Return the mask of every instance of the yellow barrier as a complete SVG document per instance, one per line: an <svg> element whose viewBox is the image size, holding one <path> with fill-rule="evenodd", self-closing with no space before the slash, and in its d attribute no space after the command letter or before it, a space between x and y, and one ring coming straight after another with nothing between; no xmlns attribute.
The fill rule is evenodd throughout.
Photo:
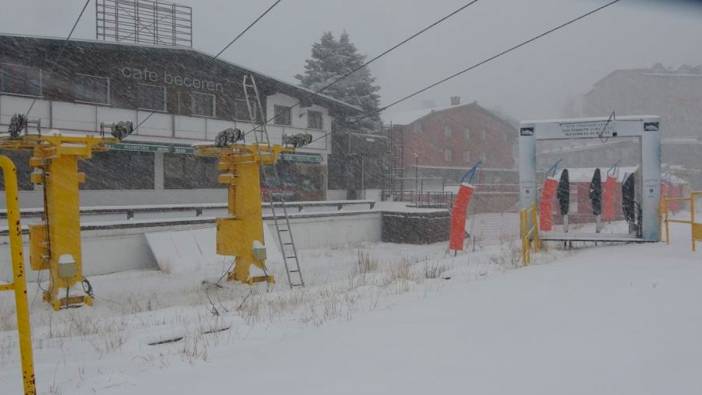
<svg viewBox="0 0 702 395"><path fill-rule="evenodd" d="M702 241L702 223L697 223L695 214L696 206L695 202L702 196L702 191L697 191L695 192L691 192L689 197L685 198L665 198L661 199L661 209L662 223L664 227L664 237L667 244L670 244L670 236L669 223L675 223L687 224L691 225L691 245L692 251L696 251L696 241ZM690 216L690 220L670 219L668 207L670 202L677 201L686 202L689 204Z"/></svg>
<svg viewBox="0 0 702 395"><path fill-rule="evenodd" d="M535 204L529 208L520 210L520 236L522 247L521 253L522 255L522 261L524 265L528 265L531 261L531 252L534 251L538 252L540 250L541 244L538 231L538 210Z"/></svg>
<svg viewBox="0 0 702 395"><path fill-rule="evenodd" d="M15 297L18 335L23 378L24 391L25 395L36 395L35 382L29 311L27 297L26 277L24 271L23 249L21 235L20 215L18 195L18 186L15 166L7 156L0 156L0 164L4 177L7 211L8 233L12 262L13 282L8 284L0 284L0 291L9 291L14 290Z"/></svg>

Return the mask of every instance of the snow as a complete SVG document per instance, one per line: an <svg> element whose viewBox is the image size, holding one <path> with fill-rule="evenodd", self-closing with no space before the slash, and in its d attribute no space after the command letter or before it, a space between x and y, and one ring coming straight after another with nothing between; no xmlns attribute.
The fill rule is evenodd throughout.
<svg viewBox="0 0 702 395"><path fill-rule="evenodd" d="M144 234L152 253L160 270L165 273L183 273L196 272L202 268L202 262L207 260L212 261L216 256L204 256L208 252L214 252L213 246L216 238L216 228L200 229L183 231L151 232Z"/></svg>
<svg viewBox="0 0 702 395"><path fill-rule="evenodd" d="M280 283L267 292L265 285L249 287L224 283L221 288L211 285L230 263L222 258L185 272L133 271L91 278L97 294L96 306L54 313L30 289L36 369L40 393L85 394L227 393L298 394L391 394L464 393L493 394L702 394L702 383L697 376L702 364L702 311L697 307L702 294L702 254L689 251L689 226L673 224L673 244L633 244L561 251L554 247L535 257L536 264L522 269L512 264L519 247L506 230L477 244L476 252L448 255L445 243L423 246L380 243L300 251L307 288L288 291L279 262L271 266ZM0 299L0 394L21 392L11 296ZM181 341L154 346L148 343L180 337Z"/></svg>

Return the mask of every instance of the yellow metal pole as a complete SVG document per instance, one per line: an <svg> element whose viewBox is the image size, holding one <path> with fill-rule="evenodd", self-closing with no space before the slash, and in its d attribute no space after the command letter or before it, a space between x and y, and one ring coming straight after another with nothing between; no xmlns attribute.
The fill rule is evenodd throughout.
<svg viewBox="0 0 702 395"><path fill-rule="evenodd" d="M25 395L35 395L36 391L31 338L30 318L27 297L26 277L24 272L23 249L21 234L20 216L16 170L15 166L7 156L0 156L0 165L4 176L8 226L9 230L10 247L12 259L13 285L15 296L17 322L24 391Z"/></svg>
<svg viewBox="0 0 702 395"><path fill-rule="evenodd" d="M669 220L668 203L667 199L664 198L663 203L664 207L665 225L666 242L669 246L671 236L670 238Z"/></svg>
<svg viewBox="0 0 702 395"><path fill-rule="evenodd" d="M47 201L48 231L51 249L50 262L50 271L51 279L50 286L46 300L57 310L61 307L62 299L59 293L62 289L67 290L83 280L80 229L79 185L84 177L78 170L78 157L74 155L61 155L54 159L50 160L46 179ZM86 295L81 297L75 297L70 300L62 300L66 304L80 303L93 304L90 296ZM62 273L61 267L66 265L61 263L61 259L70 261L70 269Z"/></svg>
<svg viewBox="0 0 702 395"><path fill-rule="evenodd" d="M33 154L30 160L30 165L34 171L31 175L32 183L42 184L45 192L44 211L45 215L41 224L29 225L30 263L33 270L49 270L49 290L44 293L44 299L51 304L54 311L64 307L93 303L92 295L70 295L70 291L73 286L83 281L80 230L79 195L79 184L84 182L85 175L78 171L78 159L91 159L93 152L108 151L108 145L118 142L116 138L88 135L80 136L53 135L26 135L19 138L0 138L0 148L11 150L32 150Z"/></svg>
<svg viewBox="0 0 702 395"><path fill-rule="evenodd" d="M691 233L692 251L694 252L696 251L695 232L695 194L691 192L690 196L690 200L691 222Z"/></svg>
<svg viewBox="0 0 702 395"><path fill-rule="evenodd" d="M541 242L539 237L538 228L538 209L536 204L535 203L532 207L532 222L534 242L535 243L534 247L535 251L539 251L541 247Z"/></svg>
<svg viewBox="0 0 702 395"><path fill-rule="evenodd" d="M528 265L528 247L526 237L526 210L521 208L520 213L520 238L522 246L521 250L522 256L522 261L524 265Z"/></svg>

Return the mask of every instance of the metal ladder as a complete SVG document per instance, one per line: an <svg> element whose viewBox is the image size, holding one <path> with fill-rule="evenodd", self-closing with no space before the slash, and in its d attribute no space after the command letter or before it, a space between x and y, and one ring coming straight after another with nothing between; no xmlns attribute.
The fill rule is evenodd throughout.
<svg viewBox="0 0 702 395"><path fill-rule="evenodd" d="M286 272L288 283L291 288L304 287L304 281L301 270L296 246L294 240L287 210L287 206L283 194L279 196L279 208L273 194L270 190L267 194L283 260ZM245 74L243 80L242 85L249 115L251 120L257 124L252 132L256 145L265 144L270 150L271 146L266 126L266 120L256 83L253 75ZM275 165L269 166L273 177L269 177L266 167L261 164L261 175L266 182L271 178L279 185L280 178ZM253 93L254 102L252 104L250 93ZM277 210L281 210L283 215L279 216ZM268 181L266 185L272 185Z"/></svg>

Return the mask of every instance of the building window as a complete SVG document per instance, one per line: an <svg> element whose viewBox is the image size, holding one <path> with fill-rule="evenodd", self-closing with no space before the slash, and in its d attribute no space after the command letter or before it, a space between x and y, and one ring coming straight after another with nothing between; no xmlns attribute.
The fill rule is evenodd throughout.
<svg viewBox="0 0 702 395"><path fill-rule="evenodd" d="M167 189L187 189L210 188L223 188L226 186L219 183L218 179L217 158L202 157L186 154L178 154L164 153L164 187Z"/></svg>
<svg viewBox="0 0 702 395"><path fill-rule="evenodd" d="M483 129L482 132L482 140L485 141L486 139L487 133L485 129Z"/></svg>
<svg viewBox="0 0 702 395"><path fill-rule="evenodd" d="M467 128L465 130L465 140L466 142L470 141L470 130L471 129Z"/></svg>
<svg viewBox="0 0 702 395"><path fill-rule="evenodd" d="M235 107L234 112L235 112L234 116L236 120L249 121L251 120L251 116L249 112L249 108L245 99L235 99L234 104ZM251 102L252 108L251 106L252 111L256 114L256 108L254 107L255 103Z"/></svg>
<svg viewBox="0 0 702 395"><path fill-rule="evenodd" d="M76 101L99 104L109 104L110 90L110 86L109 79L105 77L94 76L82 74L76 74L73 86L75 99Z"/></svg>
<svg viewBox="0 0 702 395"><path fill-rule="evenodd" d="M414 126L414 132L417 133L422 133L422 126L420 122L416 122Z"/></svg>
<svg viewBox="0 0 702 395"><path fill-rule="evenodd" d="M42 77L41 70L33 67L20 65L4 63L0 65L0 92L22 95L35 96L42 96Z"/></svg>
<svg viewBox="0 0 702 395"><path fill-rule="evenodd" d="M445 127L444 125L444 135L447 137L451 137L452 135L452 130L450 126L446 125Z"/></svg>
<svg viewBox="0 0 702 395"><path fill-rule="evenodd" d="M465 151L464 154L464 161L467 163L471 162L470 161L470 153L469 151Z"/></svg>
<svg viewBox="0 0 702 395"><path fill-rule="evenodd" d="M311 129L323 129L323 117L321 112L319 111L311 111L311 110L307 112L308 120L308 128Z"/></svg>
<svg viewBox="0 0 702 395"><path fill-rule="evenodd" d="M445 161L450 162L452 159L452 151L448 149L447 148L444 152Z"/></svg>
<svg viewBox="0 0 702 395"><path fill-rule="evenodd" d="M291 125L291 107L287 106L278 105L274 105L274 123L278 125Z"/></svg>
<svg viewBox="0 0 702 395"><path fill-rule="evenodd" d="M486 163L486 155L484 151L482 154L481 152L481 160L483 165L487 164Z"/></svg>
<svg viewBox="0 0 702 395"><path fill-rule="evenodd" d="M210 117L215 117L215 96L211 94L197 92L193 92L191 95L191 111L192 115L196 115Z"/></svg>
<svg viewBox="0 0 702 395"><path fill-rule="evenodd" d="M166 89L164 86L160 86L148 84L138 84L137 89L138 108L148 110L166 112Z"/></svg>
<svg viewBox="0 0 702 395"><path fill-rule="evenodd" d="M215 117L215 95L207 93L194 92L190 94L190 113L193 115L199 115L205 117Z"/></svg>

